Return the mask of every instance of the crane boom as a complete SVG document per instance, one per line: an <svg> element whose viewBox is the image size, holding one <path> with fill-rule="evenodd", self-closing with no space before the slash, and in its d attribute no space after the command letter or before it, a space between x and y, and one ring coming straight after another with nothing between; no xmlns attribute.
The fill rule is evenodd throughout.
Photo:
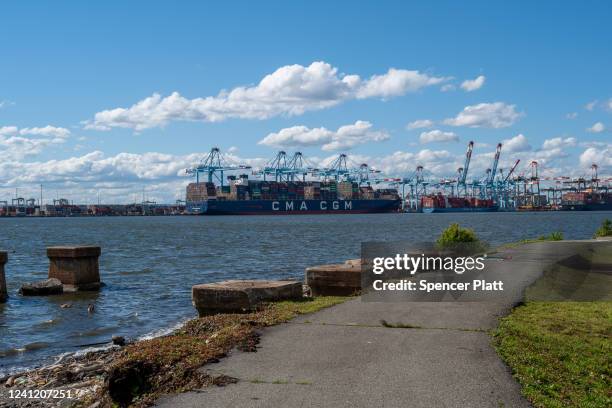
<svg viewBox="0 0 612 408"><path fill-rule="evenodd" d="M501 153L502 143L498 143L495 154L494 159L493 165L491 171L491 173L489 177L489 184L491 184L494 182L497 171L499 159Z"/></svg>
<svg viewBox="0 0 612 408"><path fill-rule="evenodd" d="M459 184L465 185L466 180L470 163L473 149L474 143L473 141L469 141L468 148L466 152L465 164L464 165L463 170L460 177Z"/></svg>
<svg viewBox="0 0 612 408"><path fill-rule="evenodd" d="M510 170L504 179L504 182L507 182L517 167L520 162L520 159L517 159L515 163Z"/></svg>

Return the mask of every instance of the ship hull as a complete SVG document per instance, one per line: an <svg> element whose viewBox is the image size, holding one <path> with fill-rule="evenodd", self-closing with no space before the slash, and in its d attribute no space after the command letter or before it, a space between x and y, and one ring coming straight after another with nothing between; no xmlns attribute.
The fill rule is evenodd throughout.
<svg viewBox="0 0 612 408"><path fill-rule="evenodd" d="M492 207L458 207L438 208L434 208L430 207L422 209L423 213L454 213L477 212L494 212L498 211L498 206Z"/></svg>
<svg viewBox="0 0 612 408"><path fill-rule="evenodd" d="M562 204L561 210L566 211L612 211L612 202L606 202L602 203L595 203L573 204Z"/></svg>
<svg viewBox="0 0 612 408"><path fill-rule="evenodd" d="M199 215L282 215L305 214L344 214L367 213L386 213L399 211L400 200L391 200L377 199L367 200L356 199L352 200L210 200L199 202L191 202L187 204L187 210L190 214Z"/></svg>

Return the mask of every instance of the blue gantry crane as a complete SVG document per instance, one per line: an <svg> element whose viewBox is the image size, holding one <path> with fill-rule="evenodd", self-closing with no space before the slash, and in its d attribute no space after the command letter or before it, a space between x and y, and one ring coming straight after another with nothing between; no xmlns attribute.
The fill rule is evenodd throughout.
<svg viewBox="0 0 612 408"><path fill-rule="evenodd" d="M213 147L205 159L197 166L193 168L186 169L186 173L196 177L196 183L200 183L200 174L205 174L207 182L215 182L215 179L222 187L224 184L224 172L251 168L251 166L245 165L230 165L226 163L218 147Z"/></svg>
<svg viewBox="0 0 612 408"><path fill-rule="evenodd" d="M467 187L466 182L473 149L474 145L474 141L470 141L466 153L465 161L463 167L458 169L458 174L457 185L456 189L458 196L462 187L466 196L467 196Z"/></svg>

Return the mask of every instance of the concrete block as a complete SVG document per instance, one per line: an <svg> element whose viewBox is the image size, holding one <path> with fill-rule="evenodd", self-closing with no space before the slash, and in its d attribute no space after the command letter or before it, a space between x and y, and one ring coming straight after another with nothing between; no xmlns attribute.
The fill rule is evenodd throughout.
<svg viewBox="0 0 612 408"><path fill-rule="evenodd" d="M8 295L6 284L4 266L8 259L7 252L3 251L0 251L0 303L6 302Z"/></svg>
<svg viewBox="0 0 612 408"><path fill-rule="evenodd" d="M361 267L356 262L352 263L314 266L306 269L306 284L310 287L312 296L348 296L358 293L361 289Z"/></svg>
<svg viewBox="0 0 612 408"><path fill-rule="evenodd" d="M61 294L63 293L63 286L60 280L55 278L48 279L31 283L27 283L21 286L19 293L23 296L41 296Z"/></svg>
<svg viewBox="0 0 612 408"><path fill-rule="evenodd" d="M98 259L101 253L100 247L96 246L60 246L56 247L47 247L47 255L50 261L48 277L59 279L64 286L64 291L93 290L98 290L100 287L99 264Z"/></svg>
<svg viewBox="0 0 612 408"><path fill-rule="evenodd" d="M302 283L297 281L240 280L229 280L227 281L196 285L192 287L192 302L200 316L218 313L236 313L254 310L262 302L292 299L299 299L303 297Z"/></svg>

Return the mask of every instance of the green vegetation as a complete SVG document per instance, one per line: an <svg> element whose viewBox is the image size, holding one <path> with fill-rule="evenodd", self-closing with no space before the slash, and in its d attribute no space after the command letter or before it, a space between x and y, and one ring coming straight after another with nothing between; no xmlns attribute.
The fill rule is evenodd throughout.
<svg viewBox="0 0 612 408"><path fill-rule="evenodd" d="M555 231L557 232L553 232L548 235L542 235L534 239L524 239L520 241L518 242L522 244L531 243L545 241L562 241L564 238L563 233L559 231Z"/></svg>
<svg viewBox="0 0 612 408"><path fill-rule="evenodd" d="M319 297L296 301L286 301L267 304L256 312L240 314L219 314L192 320L187 323L179 330L171 335L138 342L127 346L121 351L110 370L106 387L95 399L103 401L102 406L127 406L142 407L151 405L161 394L181 392L214 384L220 385L235 382L235 379L223 376L213 377L198 370L204 364L217 361L235 347L245 351L254 351L258 340L257 329L285 322L301 314L310 313L346 301L348 297Z"/></svg>
<svg viewBox="0 0 612 408"><path fill-rule="evenodd" d="M451 246L458 243L465 243L478 242L478 238L473 230L466 228L461 228L458 223L452 223L448 228L443 231L441 235L436 242L440 247L446 247Z"/></svg>
<svg viewBox="0 0 612 408"><path fill-rule="evenodd" d="M600 227L596 232L594 236L595 238L602 237L608 237L612 236L612 220L608 219L605 219Z"/></svg>
<svg viewBox="0 0 612 408"><path fill-rule="evenodd" d="M486 245L480 241L475 233L472 229L462 228L458 223L453 223L446 229L442 233L436 242L437 248L445 251L449 250L453 252L464 254L469 253L475 253L483 251L486 247Z"/></svg>
<svg viewBox="0 0 612 408"><path fill-rule="evenodd" d="M560 407L612 407L612 385L611 381L612 353L612 344L609 337L612 332L612 302L530 302L515 309L512 314L503 319L494 333L493 342L498 352L511 368L514 376L522 385L524 394L535 407L555 408Z"/></svg>

